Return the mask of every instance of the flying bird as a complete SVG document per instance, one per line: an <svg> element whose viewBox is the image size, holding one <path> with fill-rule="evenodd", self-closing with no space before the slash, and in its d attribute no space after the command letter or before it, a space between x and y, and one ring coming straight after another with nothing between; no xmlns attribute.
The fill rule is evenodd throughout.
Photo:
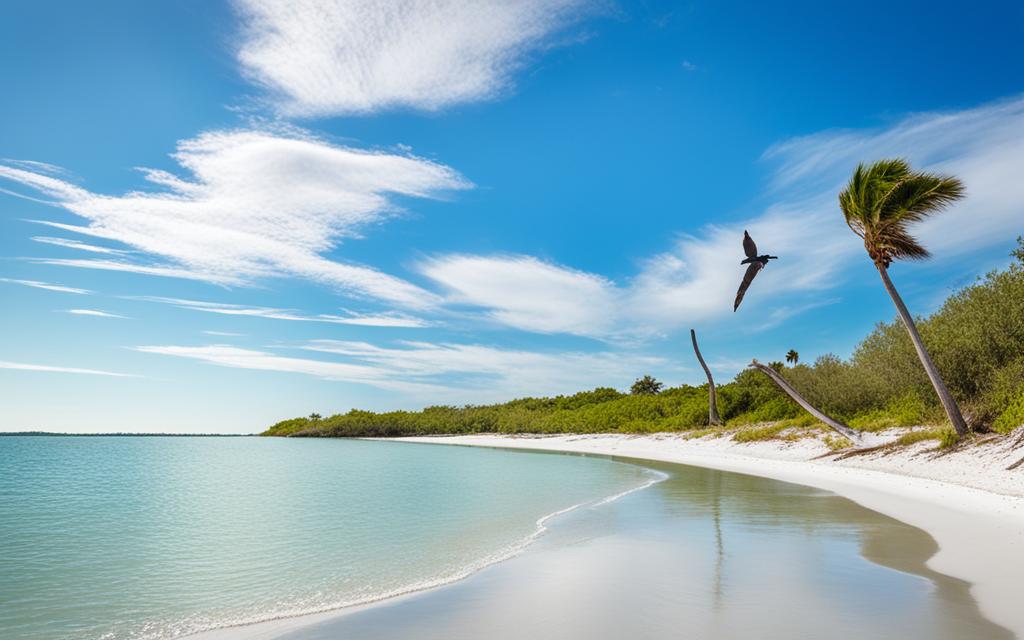
<svg viewBox="0 0 1024 640"><path fill-rule="evenodd" d="M777 256L766 255L758 255L756 244L745 229L744 233L743 244L744 251L747 257L740 263L749 265L746 271L737 293L734 304L734 312L738 309L748 288L759 271L765 267L770 259L777 259Z"/></svg>

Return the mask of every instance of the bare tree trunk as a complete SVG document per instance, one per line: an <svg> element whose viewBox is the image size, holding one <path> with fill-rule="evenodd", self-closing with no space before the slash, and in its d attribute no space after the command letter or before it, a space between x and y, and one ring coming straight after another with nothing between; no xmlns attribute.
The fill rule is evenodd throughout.
<svg viewBox="0 0 1024 640"><path fill-rule="evenodd" d="M893 284L887 273L887 268L881 265L876 265L886 289L896 306L898 313L910 336L918 356L935 390L949 419L958 435L963 436L968 433L967 425L957 404L945 385L937 369L926 350L912 317Z"/></svg>
<svg viewBox="0 0 1024 640"><path fill-rule="evenodd" d="M751 365L764 373L799 405L819 420L843 436L858 444L862 443L862 434L844 424L837 421L823 413L813 406L794 389L778 372L754 359Z"/></svg>
<svg viewBox="0 0 1024 640"><path fill-rule="evenodd" d="M715 426L721 425L722 421L719 416L717 409L717 397L715 384L710 370L704 360L699 349L694 329L690 330L693 348L697 358L707 376L709 387L709 424Z"/></svg>

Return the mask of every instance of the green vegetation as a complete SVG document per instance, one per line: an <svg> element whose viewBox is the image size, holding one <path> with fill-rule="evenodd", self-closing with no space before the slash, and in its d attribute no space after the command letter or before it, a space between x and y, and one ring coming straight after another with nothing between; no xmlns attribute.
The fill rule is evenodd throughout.
<svg viewBox="0 0 1024 640"><path fill-rule="evenodd" d="M609 432L638 433L685 431L692 435L717 433L708 427L708 387L683 386L626 395L610 387L550 398L523 398L496 405L455 407L437 406L414 412L401 411L378 413L356 410L323 418L295 418L273 425L264 435L345 436L385 436L480 433L576 433ZM1009 431L1024 423L1024 240L1020 240L1015 263L1004 270L993 272L950 297L934 315L916 321L922 339L955 400L963 407L975 430ZM957 442L927 375L919 362L909 334L898 320L877 325L846 361L830 354L818 358L813 364L774 365L788 381L815 406L857 428L867 430L927 424L939 427L927 436L950 446ZM816 423L760 372L746 369L731 382L717 386L719 414L732 427L782 421L788 427L813 428ZM741 436L753 440L771 436L763 430Z"/></svg>
<svg viewBox="0 0 1024 640"><path fill-rule="evenodd" d="M935 428L910 431L899 437L896 441L896 445L908 445L928 440L934 440L939 442L940 448L949 448L955 445L960 440L958 435L952 428Z"/></svg>

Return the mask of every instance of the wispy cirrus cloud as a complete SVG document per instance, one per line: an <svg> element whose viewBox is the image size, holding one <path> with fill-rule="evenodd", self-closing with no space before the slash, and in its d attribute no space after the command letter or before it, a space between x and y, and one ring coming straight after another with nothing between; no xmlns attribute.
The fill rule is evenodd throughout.
<svg viewBox="0 0 1024 640"><path fill-rule="evenodd" d="M390 347L361 342L318 340L301 346L303 350L334 356L332 360L291 357L264 351L218 345L196 346L140 346L137 351L194 359L229 367L303 374L329 380L350 382L409 392L415 396L433 402L443 400L484 402L526 395L568 393L613 383L623 386L644 373L653 372L672 378L685 370L660 358L629 353L608 351L592 353L564 351L540 352L500 348L486 345L418 342L399 342Z"/></svg>
<svg viewBox="0 0 1024 640"><path fill-rule="evenodd" d="M83 368L55 366L13 362L4 361L0 361L0 369L58 373L77 374L93 375L115 377L138 377L131 374L127 374L107 371Z"/></svg>
<svg viewBox="0 0 1024 640"><path fill-rule="evenodd" d="M411 308L429 308L438 302L437 296L409 282L370 267L331 260L322 255L336 247L343 238L357 236L361 228L401 210L394 197L436 198L446 191L468 188L470 183L449 167L413 156L364 151L335 145L300 131L235 130L209 132L180 143L173 157L190 177L182 177L161 170L141 169L153 189L118 195L97 194L48 173L35 172L13 163L0 163L0 177L37 190L51 199L52 203L88 221L86 225L48 224L68 231L124 243L153 261L96 259L41 259L40 263L201 280L221 284L245 284L261 278L296 277L323 283L347 294L368 297Z"/></svg>
<svg viewBox="0 0 1024 640"><path fill-rule="evenodd" d="M85 316L120 319L129 319L125 316L111 313L99 310L89 309L68 309L63 312L74 315Z"/></svg>
<svg viewBox="0 0 1024 640"><path fill-rule="evenodd" d="M385 312L374 314L364 314L348 312L344 315L326 314L307 315L294 310L268 307L221 303L152 296L133 297L133 299L162 303L193 310L224 315L255 317L291 321L314 322L348 325L405 328L419 328L431 326L426 320L410 315L392 312Z"/></svg>
<svg viewBox="0 0 1024 640"><path fill-rule="evenodd" d="M550 44L552 35L594 4L580 0L478 0L471 2L456 0L234 0L243 25L238 58L247 77L271 91L277 109L287 115L310 116L371 112L391 108L439 109L450 105L492 98L509 88L512 76L528 54Z"/></svg>
<svg viewBox="0 0 1024 640"><path fill-rule="evenodd" d="M0 282L4 282L14 284L40 289L58 292L69 293L83 295L88 295L92 293L91 290L66 286L39 281L3 278L0 278Z"/></svg>

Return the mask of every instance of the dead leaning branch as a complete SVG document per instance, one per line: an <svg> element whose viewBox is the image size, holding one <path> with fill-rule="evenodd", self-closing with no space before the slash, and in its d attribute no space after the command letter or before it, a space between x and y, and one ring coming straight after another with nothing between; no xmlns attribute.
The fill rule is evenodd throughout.
<svg viewBox="0 0 1024 640"><path fill-rule="evenodd" d="M863 438L861 433L836 420L825 414L813 406L794 389L778 372L754 359L751 365L767 375L775 384L798 404L816 418L855 444L859 445L863 444Z"/></svg>
<svg viewBox="0 0 1024 640"><path fill-rule="evenodd" d="M709 390L709 424L713 426L719 426L723 424L717 409L717 397L715 384L710 370L704 360L699 349L695 332L692 328L690 331L693 348L696 356L705 373L708 380Z"/></svg>

